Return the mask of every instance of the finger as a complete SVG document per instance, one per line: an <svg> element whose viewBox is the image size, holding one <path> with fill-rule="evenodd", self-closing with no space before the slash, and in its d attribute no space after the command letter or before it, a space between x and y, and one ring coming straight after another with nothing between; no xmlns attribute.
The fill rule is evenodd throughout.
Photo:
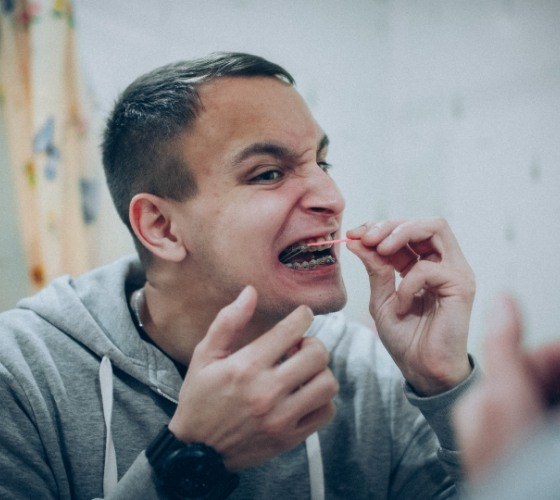
<svg viewBox="0 0 560 500"><path fill-rule="evenodd" d="M410 242L409 247L418 255L419 259L425 260L429 260L435 262L441 262L441 255L435 250L430 241L422 241L420 242Z"/></svg>
<svg viewBox="0 0 560 500"><path fill-rule="evenodd" d="M306 436L315 431L320 429L333 419L333 418L336 413L336 408L333 401L329 401L328 403L306 415L297 423L298 430Z"/></svg>
<svg viewBox="0 0 560 500"><path fill-rule="evenodd" d="M375 251L377 243L387 237L395 227L399 225L403 221L383 221L381 222L370 222L362 225L355 229L347 231L346 235L352 240L348 242L347 248L359 257L363 262L369 275L387 273L388 276L392 276L387 266L390 265L400 272L408 266L411 260L415 258L414 253L409 247L404 248L401 252L397 252L392 260L383 258L378 256Z"/></svg>
<svg viewBox="0 0 560 500"><path fill-rule="evenodd" d="M325 369L318 374L306 384L301 387L285 400L280 409L282 414L291 420L300 422L305 416L330 403L339 390L339 385L332 373L329 369Z"/></svg>
<svg viewBox="0 0 560 500"><path fill-rule="evenodd" d="M315 338L304 338L300 348L296 353L277 367L277 373L282 386L286 388L286 394L291 393L299 387L306 383L319 373L327 368L329 359L328 353L323 343L319 340Z"/></svg>
<svg viewBox="0 0 560 500"><path fill-rule="evenodd" d="M239 351L239 354L245 356L249 362L253 363L257 362L265 366L274 366L285 356L288 351L299 344L304 335L311 325L314 317L312 312L308 306L300 306L278 323L270 330Z"/></svg>
<svg viewBox="0 0 560 500"><path fill-rule="evenodd" d="M483 385L474 387L467 395L458 402L453 411L453 421L458 443L462 453L462 467L469 480L474 482L487 470L488 462L493 460L493 453L499 453L499 449L495 439L495 434L488 435L488 429L494 428L496 420L492 418L500 408L493 403L491 395Z"/></svg>
<svg viewBox="0 0 560 500"><path fill-rule="evenodd" d="M398 302L396 311L398 315L403 315L410 311L413 305L414 300L418 293L424 290L437 292L437 296L444 297L451 294L451 290L445 288L450 281L449 273L440 265L427 261L419 261L411 268L403 278L397 290Z"/></svg>
<svg viewBox="0 0 560 500"><path fill-rule="evenodd" d="M229 356L244 329L254 314L257 300L257 294L255 289L251 286L247 286L232 303L220 310L220 311L212 323L206 335L203 340L199 345L198 352L203 351L206 355L212 359L220 359Z"/></svg>
<svg viewBox="0 0 560 500"><path fill-rule="evenodd" d="M549 372L555 372L560 370L560 339L540 346L534 349L532 352L528 353L529 357L543 375Z"/></svg>
<svg viewBox="0 0 560 500"><path fill-rule="evenodd" d="M389 235L377 244L377 249L380 255L390 255L407 245L408 245L420 255L426 257L430 256L430 260L441 260L442 257L451 258L462 255L457 241L445 219L439 218L431 219L406 221L394 227Z"/></svg>
<svg viewBox="0 0 560 500"><path fill-rule="evenodd" d="M496 299L489 313L489 325L484 344L485 360L486 370L489 377L497 377L502 378L509 373L512 367L519 367L523 362L523 355L521 347L522 329L522 320L520 311L514 299L506 294Z"/></svg>
<svg viewBox="0 0 560 500"><path fill-rule="evenodd" d="M394 221L386 221L375 223L367 223L353 230L347 231L347 236L352 239L359 239L363 245L372 249L375 248L376 244L390 235L393 230L401 225L405 221L399 220ZM422 246L418 245L419 252L416 252L416 248L411 245L406 245L399 249L393 254L389 256L388 261L399 273L406 274L411 266L418 260L421 255L420 253L427 255L432 253L431 248L424 250Z"/></svg>
<svg viewBox="0 0 560 500"><path fill-rule="evenodd" d="M413 303L416 295L423 290L432 292L440 299L448 297L455 297L471 307L476 287L473 275L469 267L461 267L425 260L420 260L409 269L400 284L397 291L398 301L397 313L402 315L408 311Z"/></svg>
<svg viewBox="0 0 560 500"><path fill-rule="evenodd" d="M405 246L399 250L394 254L388 257L388 259L392 266L404 277L409 272L412 267L419 259L419 255L414 252L409 246Z"/></svg>
<svg viewBox="0 0 560 500"><path fill-rule="evenodd" d="M389 236L394 229L404 222L404 220L393 220L391 221L368 222L363 224L357 228L347 231L346 236L351 239L359 239L365 246L374 247L380 242Z"/></svg>
<svg viewBox="0 0 560 500"><path fill-rule="evenodd" d="M555 406L560 404L560 341L556 341L542 346L527 354L527 362L535 377L538 381L538 384L542 391L542 394L547 406Z"/></svg>
<svg viewBox="0 0 560 500"><path fill-rule="evenodd" d="M360 241L351 241L347 243L347 249L360 258L366 270L369 277L371 298L370 299L370 311L375 315L379 308L389 300L395 291L395 276L393 266L389 260L379 255L374 249L367 247Z"/></svg>

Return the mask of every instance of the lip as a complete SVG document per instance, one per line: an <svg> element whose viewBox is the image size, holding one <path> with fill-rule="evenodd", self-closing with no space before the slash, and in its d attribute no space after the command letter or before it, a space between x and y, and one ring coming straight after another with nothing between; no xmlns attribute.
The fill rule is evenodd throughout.
<svg viewBox="0 0 560 500"><path fill-rule="evenodd" d="M322 232L316 232L299 238L283 248L277 255L277 260L281 267L293 273L299 274L303 273L310 275L324 274L339 268L338 261L338 249L335 244L321 248L317 251L324 252L322 257L315 257L307 263L306 261L287 263L293 260L291 256L289 261L282 256L291 252L292 248L296 251L296 255L301 253L297 251L299 246L314 242L326 240L336 239L338 234L339 228L333 230ZM330 262L326 262L327 265L320 265L321 259L326 259L329 254L333 257ZM328 254L326 251L328 248Z"/></svg>

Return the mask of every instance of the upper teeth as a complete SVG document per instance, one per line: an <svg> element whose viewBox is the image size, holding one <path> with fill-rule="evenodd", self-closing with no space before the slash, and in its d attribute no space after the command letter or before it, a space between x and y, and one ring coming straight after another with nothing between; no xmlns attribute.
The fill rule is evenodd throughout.
<svg viewBox="0 0 560 500"><path fill-rule="evenodd" d="M328 234L322 238L314 238L306 241L305 243L306 245L320 241L328 241L333 240L333 236L330 234ZM327 243L323 245L316 246L310 247L314 250L318 251L322 251L328 249L333 246L332 245L332 244Z"/></svg>
<svg viewBox="0 0 560 500"><path fill-rule="evenodd" d="M328 234L321 238L313 238L293 244L281 253L279 257L281 262L286 263L298 255L305 252L318 252L326 250L332 247L332 244L327 243L327 244L310 247L307 245L317 242L330 241L333 239L332 235Z"/></svg>

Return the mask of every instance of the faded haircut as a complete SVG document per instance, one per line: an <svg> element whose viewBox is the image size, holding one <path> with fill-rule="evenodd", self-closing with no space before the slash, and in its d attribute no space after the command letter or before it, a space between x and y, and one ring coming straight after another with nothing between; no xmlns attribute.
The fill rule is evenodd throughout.
<svg viewBox="0 0 560 500"><path fill-rule="evenodd" d="M133 236L134 243L144 267L149 265L152 255L135 236L129 220L129 205L135 194L143 192L178 201L183 201L198 194L194 176L188 167L188 152L185 159L181 154L177 142L180 135L192 126L201 107L198 89L201 84L217 78L237 76L242 77L263 76L279 78L293 86L295 81L285 69L261 57L249 54L220 52L198 59L177 62L160 67L140 77L127 87L118 99L107 121L102 144L102 158L108 186L118 214Z"/></svg>

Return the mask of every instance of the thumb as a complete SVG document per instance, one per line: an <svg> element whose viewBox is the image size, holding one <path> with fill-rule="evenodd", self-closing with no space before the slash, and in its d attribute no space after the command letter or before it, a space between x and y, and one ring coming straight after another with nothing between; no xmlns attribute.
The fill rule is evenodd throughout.
<svg viewBox="0 0 560 500"><path fill-rule="evenodd" d="M507 295L501 295L495 302L490 312L489 326L484 345L486 372L491 376L502 378L508 374L513 366L518 366L519 363L523 363L523 355L521 347L522 333L522 320L518 305L512 297Z"/></svg>
<svg viewBox="0 0 560 500"><path fill-rule="evenodd" d="M347 243L347 249L356 255L363 263L369 276L371 295L370 304L376 312L381 305L385 303L395 291L395 274L394 269L390 262L384 257L378 254L375 248L366 246L359 240L352 240Z"/></svg>
<svg viewBox="0 0 560 500"><path fill-rule="evenodd" d="M252 317L256 308L257 298L257 293L254 287L250 286L246 286L236 299L232 303L221 309L214 320L211 324L206 335L201 343L201 347L205 352L207 357L214 359L219 359L227 357L236 349L236 345L246 326Z"/></svg>

